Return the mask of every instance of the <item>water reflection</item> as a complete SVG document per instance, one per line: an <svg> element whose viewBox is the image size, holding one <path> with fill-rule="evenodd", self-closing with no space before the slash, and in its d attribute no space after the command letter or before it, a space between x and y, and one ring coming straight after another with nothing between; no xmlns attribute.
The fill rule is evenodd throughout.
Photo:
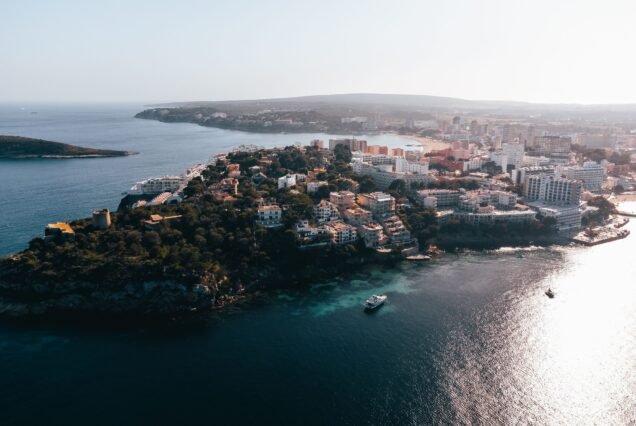
<svg viewBox="0 0 636 426"><path fill-rule="evenodd" d="M504 294L486 311L480 309L473 317L474 325L462 324L453 331L444 360L445 382L453 409L450 417L459 422L566 424L626 424L636 421L636 353L636 286L633 278L636 274L633 251L634 241L632 236L624 240L587 249L575 248L560 249L563 258L544 261L543 270L528 271L518 279L524 284ZM543 293L548 286L555 290L557 296L550 300Z"/></svg>

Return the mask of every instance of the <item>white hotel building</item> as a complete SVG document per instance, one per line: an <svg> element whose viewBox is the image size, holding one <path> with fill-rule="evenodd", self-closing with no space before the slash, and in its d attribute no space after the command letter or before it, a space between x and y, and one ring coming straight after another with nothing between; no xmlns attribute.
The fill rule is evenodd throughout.
<svg viewBox="0 0 636 426"><path fill-rule="evenodd" d="M556 174L560 176L562 175L569 179L578 180L583 181L583 189L595 192L601 190L605 176L605 169L599 164L593 161L587 161L581 166L562 166L557 168Z"/></svg>
<svg viewBox="0 0 636 426"><path fill-rule="evenodd" d="M531 201L541 201L561 205L579 205L582 187L582 181L560 178L553 175L543 174L539 175L527 176L524 185L524 192L526 200Z"/></svg>
<svg viewBox="0 0 636 426"><path fill-rule="evenodd" d="M174 192L187 182L185 177L177 176L162 176L164 177L152 178L137 183L129 190L129 194L159 194L165 192Z"/></svg>

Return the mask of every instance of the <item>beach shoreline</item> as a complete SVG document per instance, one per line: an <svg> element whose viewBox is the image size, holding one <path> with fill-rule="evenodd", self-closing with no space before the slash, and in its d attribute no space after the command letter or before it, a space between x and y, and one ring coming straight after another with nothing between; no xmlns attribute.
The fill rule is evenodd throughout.
<svg viewBox="0 0 636 426"><path fill-rule="evenodd" d="M391 133L400 137L416 142L427 152L435 150L442 150L446 149L450 147L449 143L437 140L427 137L411 135L404 135L396 133Z"/></svg>

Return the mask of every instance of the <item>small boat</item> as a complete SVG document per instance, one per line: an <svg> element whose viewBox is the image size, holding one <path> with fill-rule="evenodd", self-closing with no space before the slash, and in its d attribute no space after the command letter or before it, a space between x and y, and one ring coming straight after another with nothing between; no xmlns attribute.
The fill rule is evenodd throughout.
<svg viewBox="0 0 636 426"><path fill-rule="evenodd" d="M426 261L431 259L431 257L427 255L420 254L416 255L407 256L406 259L406 260L413 261Z"/></svg>
<svg viewBox="0 0 636 426"><path fill-rule="evenodd" d="M524 257L522 253L521 252L517 252L516 255L517 258L522 258Z"/></svg>
<svg viewBox="0 0 636 426"><path fill-rule="evenodd" d="M365 300L364 306L365 310L371 311L376 309L384 304L387 299L387 295L372 295L372 296Z"/></svg>
<svg viewBox="0 0 636 426"><path fill-rule="evenodd" d="M549 288L545 293L549 298L553 298L555 297L555 293Z"/></svg>

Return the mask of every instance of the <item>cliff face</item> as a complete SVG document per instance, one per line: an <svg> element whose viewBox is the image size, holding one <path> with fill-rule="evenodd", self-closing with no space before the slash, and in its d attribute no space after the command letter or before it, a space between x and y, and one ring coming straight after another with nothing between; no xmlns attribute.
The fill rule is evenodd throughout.
<svg viewBox="0 0 636 426"><path fill-rule="evenodd" d="M99 313L117 315L127 314L144 315L164 315L207 310L223 304L232 298L231 296L221 296L217 285L198 284L189 286L174 281L131 283L118 290L100 289L99 285L83 282L68 282L53 288L45 284L34 284L25 289L23 285L0 281L0 315L11 317L38 316L64 312L87 313Z"/></svg>

